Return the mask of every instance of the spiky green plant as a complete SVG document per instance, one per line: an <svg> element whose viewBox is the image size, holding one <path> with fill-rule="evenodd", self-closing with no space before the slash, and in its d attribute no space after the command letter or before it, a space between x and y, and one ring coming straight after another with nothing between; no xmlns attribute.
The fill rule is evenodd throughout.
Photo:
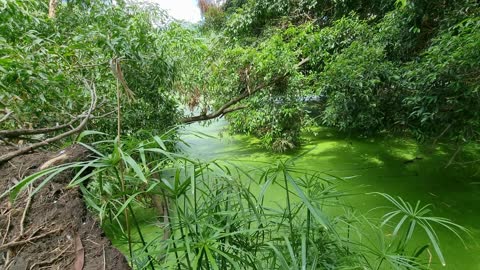
<svg viewBox="0 0 480 270"><path fill-rule="evenodd" d="M382 220L383 220L380 226L384 226L390 223L393 223L393 228L392 237L399 240L396 253L405 254L407 245L411 240L416 229L418 229L426 234L442 265L445 266L446 262L440 246L440 240L436 231L435 227L442 227L453 233L463 244L464 241L460 234L461 233L469 234L468 230L464 227L453 222L447 218L432 216L431 213L430 204L422 205L419 200L414 206L400 197L394 198L393 196L383 193L374 193L382 196L390 202L394 207L395 209L383 215ZM420 248L414 255L414 257L418 257L426 248ZM397 237L403 232L404 236L399 238Z"/></svg>

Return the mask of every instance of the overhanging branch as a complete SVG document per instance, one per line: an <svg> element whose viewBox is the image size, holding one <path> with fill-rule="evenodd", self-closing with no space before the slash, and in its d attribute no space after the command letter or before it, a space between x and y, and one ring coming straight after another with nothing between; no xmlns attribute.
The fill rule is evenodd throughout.
<svg viewBox="0 0 480 270"><path fill-rule="evenodd" d="M181 122L187 124L200 121L210 120L224 115L235 111L243 109L247 107L243 105L232 108L232 106L238 103L244 99L269 86L283 79L289 75L287 72L286 74L278 76L274 78L268 82L264 82L258 85L252 89L248 87L242 94L234 98L227 102L223 105L217 110L211 113L207 114L200 115L182 118ZM307 58L302 59L299 63L294 66L297 68L308 62L311 59Z"/></svg>
<svg viewBox="0 0 480 270"><path fill-rule="evenodd" d="M241 110L247 107L246 105L243 105L232 108L228 108L219 113L217 112L210 114L201 115L183 118L181 121L184 123L191 123L200 121L204 121L213 119L218 117L223 116L229 113L236 111Z"/></svg>
<svg viewBox="0 0 480 270"><path fill-rule="evenodd" d="M286 77L286 75L276 77L267 83L262 83L257 86L249 91L245 90L242 94L232 99L223 105L217 110L213 113L195 116L183 118L181 122L185 123L189 123L213 119L231 112L245 108L247 106L240 106L236 108L230 108L234 105L246 98L267 87L271 85L277 81L282 79Z"/></svg>

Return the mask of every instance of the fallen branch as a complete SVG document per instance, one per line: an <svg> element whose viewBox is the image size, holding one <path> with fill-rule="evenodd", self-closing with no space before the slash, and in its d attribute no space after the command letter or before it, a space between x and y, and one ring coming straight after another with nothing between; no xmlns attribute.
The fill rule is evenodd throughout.
<svg viewBox="0 0 480 270"><path fill-rule="evenodd" d="M82 116L78 116L69 122L65 124L54 127L45 128L33 129L27 129L5 130L0 130L0 137L10 138L25 135L31 135L44 134L53 132L64 129L70 126L78 120L82 118Z"/></svg>
<svg viewBox="0 0 480 270"><path fill-rule="evenodd" d="M91 95L91 102L90 107L81 123L75 128L66 132L56 136L20 149L6 154L1 156L0 157L0 164L1 164L15 157L29 152L37 148L45 146L49 144L60 140L69 136L77 133L82 131L86 125L90 117L96 106L97 98L96 93L96 89L93 83L91 88L86 81L85 83L86 87L90 89Z"/></svg>
<svg viewBox="0 0 480 270"><path fill-rule="evenodd" d="M232 99L223 105L217 110L213 113L188 117L182 119L181 122L185 123L189 123L213 119L231 112L245 108L247 106L240 106L234 109L230 108L232 106L236 104L246 98L265 88L282 79L286 77L286 75L282 75L284 76L279 76L275 78L267 83L263 83L257 86L249 91L245 90L242 94Z"/></svg>
<svg viewBox="0 0 480 270"><path fill-rule="evenodd" d="M10 259L13 257L13 253L11 249L8 249L6 253L6 256L4 260L4 268L2 269L7 270L9 270L11 265L12 265L14 261Z"/></svg>

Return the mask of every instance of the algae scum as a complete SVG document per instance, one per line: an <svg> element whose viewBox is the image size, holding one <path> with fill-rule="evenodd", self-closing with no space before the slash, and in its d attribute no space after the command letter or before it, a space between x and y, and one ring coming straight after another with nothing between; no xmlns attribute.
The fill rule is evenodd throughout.
<svg viewBox="0 0 480 270"><path fill-rule="evenodd" d="M477 243L480 238L480 228L478 224L480 219L480 169L475 163L453 164L445 168L452 154L451 147L441 144L432 149L431 145L421 145L410 139L398 138L352 139L328 129L319 129L316 134L304 136L305 143L301 150L291 154L276 154L263 150L255 139L247 136L219 136L226 122L220 121L206 127L195 124L188 127L189 131L199 131L216 137L199 137L192 135L184 135L183 139L191 146L184 148L192 157L207 160L220 159L233 161L241 166L250 167L255 164L263 164L272 163L279 159L296 157L295 166L306 171L322 171L348 180L339 184L339 188L361 194L341 199L365 214L376 207L389 205L386 200L378 196L365 195L370 192L384 192L394 196L399 196L413 204L420 200L423 204L432 203L433 215L448 218L470 230L472 237L465 236L465 246L451 233L446 230L438 229L440 244L447 262L446 266L442 268L432 250L432 269L445 269L474 270L480 269L480 247ZM142 227L147 239L161 239L161 231L156 223L153 210L138 210L137 218L142 220ZM471 158L467 155L478 151L477 146L472 146L465 150L459 160ZM127 247L122 240L114 238L113 242L123 251L127 252ZM284 195L271 194L270 199L275 203L281 203ZM427 243L427 239L418 239L420 245Z"/></svg>

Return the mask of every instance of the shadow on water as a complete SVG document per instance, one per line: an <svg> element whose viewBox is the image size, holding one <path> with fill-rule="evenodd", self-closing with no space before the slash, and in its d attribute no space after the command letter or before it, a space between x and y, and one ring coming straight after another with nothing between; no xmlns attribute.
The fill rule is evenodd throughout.
<svg viewBox="0 0 480 270"><path fill-rule="evenodd" d="M450 233L440 230L441 244L447 260L447 266L440 269L450 269L475 270L480 269L480 247L476 242L480 237L480 176L478 163L453 164L445 168L456 148L447 144L438 144L434 147L430 144L420 144L410 139L388 136L372 138L353 138L328 128L320 128L314 133L306 134L303 139L304 145L297 151L285 154L274 154L261 148L258 140L247 136L230 136L224 135L220 138L194 138L188 135L184 138L192 147L184 149L195 157L207 160L216 159L235 160L244 167L254 163L273 163L277 160L293 158L297 169L308 171L316 171L327 172L333 175L350 179L340 186L346 189L359 186L362 192L383 192L396 196L400 196L413 204L419 200L423 203L432 204L433 214L448 218L470 229L474 239L467 241L468 250ZM364 212L381 205L388 205L384 199L370 195L348 197L347 202ZM457 158L461 162L478 159L480 155L480 146L467 146ZM187 129L200 131L217 137L226 123L221 121L209 127L191 125Z"/></svg>

